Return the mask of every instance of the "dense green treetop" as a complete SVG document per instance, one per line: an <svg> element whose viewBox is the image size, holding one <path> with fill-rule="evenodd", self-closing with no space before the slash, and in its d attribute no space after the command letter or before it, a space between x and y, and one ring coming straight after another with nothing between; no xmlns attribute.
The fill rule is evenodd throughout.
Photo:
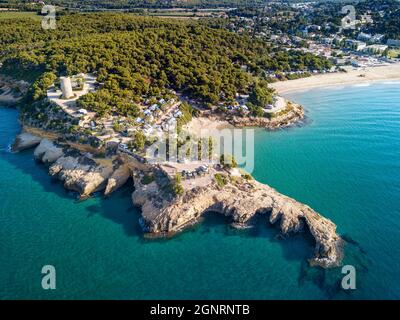
<svg viewBox="0 0 400 320"><path fill-rule="evenodd" d="M171 8L175 7L192 8L205 8L228 7L244 5L259 5L263 3L263 0L187 0L183 1L179 0L50 0L45 3L57 5L73 9L76 8L87 10L102 9L121 9L144 8ZM12 7L30 6L28 5L34 1L31 0L0 0L0 4L4 3Z"/></svg>
<svg viewBox="0 0 400 320"><path fill-rule="evenodd" d="M82 100L83 104L103 114L113 110L126 115L137 115L137 109L134 105L151 96L164 97L171 89L178 90L205 103L213 104L233 98L237 92L246 93L253 88L256 78L263 77L268 71L288 71L320 69L329 67L329 63L326 59L297 51L286 51L269 45L260 40L254 40L247 36L242 36L217 27L213 28L200 22L143 17L128 14L93 13L89 14L67 14L58 18L56 30L45 30L41 28L40 20L28 19L0 20L0 58L4 65L0 71L16 75L26 75L48 73L47 77L42 77L38 79L46 83L36 83L34 88L40 91L31 95L39 98L45 85L49 81L49 74L62 75L71 75L83 72L97 72L98 81L103 85L96 93L88 95Z"/></svg>

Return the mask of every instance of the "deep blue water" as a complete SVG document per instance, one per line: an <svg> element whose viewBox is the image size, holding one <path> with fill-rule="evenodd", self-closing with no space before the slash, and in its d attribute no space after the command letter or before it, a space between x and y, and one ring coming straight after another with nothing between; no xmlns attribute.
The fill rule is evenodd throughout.
<svg viewBox="0 0 400 320"><path fill-rule="evenodd" d="M242 231L232 230L220 216L210 215L202 223L172 239L164 240L144 240L138 222L140 212L132 207L130 198L132 187L126 186L108 199L97 196L83 202L75 202L75 195L64 190L60 183L49 178L45 166L35 163L31 150L12 155L7 149L19 129L16 110L0 108L0 298L42 298L181 299L189 298L254 299L343 299L400 298L400 83L377 83L368 87L360 86L314 90L290 95L292 99L303 104L308 111L309 124L273 133L260 130L256 132L255 177L284 193L308 204L338 225L338 230L348 241L344 263L355 265L357 272L357 289L351 293L340 290L341 268L326 270L308 267L306 260L313 252L313 240L305 235L298 235L286 240L276 240L277 229L262 221L253 229ZM57 272L57 290L46 291L41 288L41 267L48 264L54 265Z"/></svg>

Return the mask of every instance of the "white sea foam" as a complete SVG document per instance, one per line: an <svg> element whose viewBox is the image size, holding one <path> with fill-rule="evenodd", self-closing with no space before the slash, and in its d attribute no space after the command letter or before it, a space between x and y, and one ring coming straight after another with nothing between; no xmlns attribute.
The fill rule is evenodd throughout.
<svg viewBox="0 0 400 320"><path fill-rule="evenodd" d="M400 85L400 81L386 81L382 82L383 84L388 85Z"/></svg>
<svg viewBox="0 0 400 320"><path fill-rule="evenodd" d="M367 87L371 86L371 83L367 83L369 82L365 83L362 83L354 84L353 87Z"/></svg>

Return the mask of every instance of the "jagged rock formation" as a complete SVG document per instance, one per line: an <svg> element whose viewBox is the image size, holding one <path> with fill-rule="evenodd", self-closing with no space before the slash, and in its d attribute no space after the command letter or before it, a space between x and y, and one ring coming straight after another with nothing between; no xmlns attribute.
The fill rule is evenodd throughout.
<svg viewBox="0 0 400 320"><path fill-rule="evenodd" d="M99 191L105 188L109 177L110 177L113 171L112 165L99 165L93 160L83 155L73 156L68 155L60 158L53 164L50 166L49 171L50 175L56 177L64 182L65 188L78 192L81 196L81 198L85 198L94 192Z"/></svg>
<svg viewBox="0 0 400 320"><path fill-rule="evenodd" d="M130 177L131 176L131 172L130 167L124 164L121 164L112 174L110 178L108 180L107 185L105 189L104 195L108 195L118 189L125 184Z"/></svg>
<svg viewBox="0 0 400 320"><path fill-rule="evenodd" d="M215 182L206 187L193 189L171 202L166 201L161 197L155 182L146 186L141 185L139 181L135 181L136 189L132 197L134 204L142 207L142 225L145 231L149 233L163 236L177 232L194 223L206 212L216 212L232 218L232 226L238 227L247 226L253 217L257 214L268 216L271 224L278 223L282 234L286 235L308 229L316 241L314 256L309 263L325 267L339 266L342 256L342 240L336 233L336 224L323 217L309 207L281 194L272 188L256 181L236 180L234 183L230 182L222 188Z"/></svg>
<svg viewBox="0 0 400 320"><path fill-rule="evenodd" d="M170 180L164 176L158 165L144 164L125 154L117 154L114 160L108 159L96 160L89 154L83 154L65 145L64 146L46 139L23 133L17 137L14 150L21 150L38 145L34 153L37 160L50 164L49 173L64 182L66 188L77 192L84 198L97 191L105 189L105 195L109 194L124 184L132 174L134 180L135 190L132 196L133 203L142 208L142 218L141 223L144 231L152 235L163 236L173 234L198 221L205 212L216 212L231 218L232 225L236 227L248 226L256 215L266 216L271 224L279 223L279 227L283 235L305 231L310 232L316 243L314 257L310 260L310 264L325 267L337 266L341 263L343 242L336 232L336 225L316 212L308 206L281 194L272 188L247 177L234 175L230 172L219 168L212 168L210 183L205 186L186 189L182 196L173 196L169 187ZM225 176L222 183L215 178L217 173ZM151 175L152 179L142 179L146 176Z"/></svg>
<svg viewBox="0 0 400 320"><path fill-rule="evenodd" d="M233 115L222 113L217 113L209 111L203 111L202 116L208 118L212 120L227 121L231 125L237 128L252 127L257 127L264 128L270 130L275 130L281 128L285 128L301 122L305 117L305 112L304 108L300 105L289 102L289 108L281 112L270 118L268 117L241 116Z"/></svg>
<svg viewBox="0 0 400 320"><path fill-rule="evenodd" d="M252 126L261 127L271 130L288 127L304 119L305 115L304 109L299 105L295 104L291 104L291 108L287 111L270 119L265 117L233 117L226 120L235 127L248 127Z"/></svg>
<svg viewBox="0 0 400 320"><path fill-rule="evenodd" d="M22 99L23 95L27 92L29 86L28 82L21 80L16 80L10 77L5 76L0 74L0 105L14 105L18 103Z"/></svg>
<svg viewBox="0 0 400 320"><path fill-rule="evenodd" d="M66 146L63 147L45 138L38 137L28 133L23 133L18 135L13 146L13 150L18 151L23 150L37 146L34 152L35 159L42 162L50 165L49 170L49 174L63 181L65 188L78 192L83 199L95 192L105 188L108 180L114 171L113 165L111 161L99 164L88 155L84 155L77 151ZM115 179L116 181L112 188L113 192L124 183L121 177L120 179ZM122 169L115 174L114 179L122 175Z"/></svg>
<svg viewBox="0 0 400 320"><path fill-rule="evenodd" d="M34 152L34 156L36 160L40 161L46 164L49 164L54 162L64 155L63 148L59 146L57 146L51 141L45 138L44 138L36 148Z"/></svg>
<svg viewBox="0 0 400 320"><path fill-rule="evenodd" d="M13 145L12 146L12 151L16 152L31 148L36 146L40 143L42 139L29 133L21 133L21 134L17 136Z"/></svg>

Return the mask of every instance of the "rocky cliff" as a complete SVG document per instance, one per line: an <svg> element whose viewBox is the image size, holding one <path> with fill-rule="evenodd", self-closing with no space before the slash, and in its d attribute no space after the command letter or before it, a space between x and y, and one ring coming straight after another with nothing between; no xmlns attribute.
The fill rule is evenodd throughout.
<svg viewBox="0 0 400 320"><path fill-rule="evenodd" d="M226 119L229 123L236 127L262 127L271 130L288 127L304 119L305 115L304 109L299 105L291 103L289 108L280 114L278 114L270 118L264 117L238 117L236 116Z"/></svg>
<svg viewBox="0 0 400 320"><path fill-rule="evenodd" d="M164 236L178 232L185 227L194 223L206 212L216 212L231 218L232 225L236 227L248 226L256 215L264 216L272 224L278 224L283 235L305 231L309 231L316 241L314 256L309 263L325 267L336 267L341 263L343 242L336 232L336 225L307 206L281 194L272 188L253 180L236 179L221 187L214 180L209 186L190 190L183 195L170 202L164 200L160 195L154 181L152 184L143 186L136 180L136 189L132 197L134 203L142 208L142 225L145 231L151 234Z"/></svg>
<svg viewBox="0 0 400 320"><path fill-rule="evenodd" d="M34 152L34 156L36 160L40 161L46 164L48 164L52 163L56 161L64 155L64 152L62 147L56 145L51 141L45 138L40 141L40 143L36 148Z"/></svg>
<svg viewBox="0 0 400 320"><path fill-rule="evenodd" d="M110 177L113 171L113 165L99 165L92 159L84 155L66 155L61 157L49 167L49 174L63 181L65 188L78 192L83 199L89 196L93 193L104 189L106 186L108 178Z"/></svg>
<svg viewBox="0 0 400 320"><path fill-rule="evenodd" d="M20 80L19 81L7 76L0 75L0 105L14 105L18 103L22 99L23 95L27 92L29 85L27 82Z"/></svg>
<svg viewBox="0 0 400 320"><path fill-rule="evenodd" d="M29 133L21 133L21 134L17 136L12 146L12 151L17 152L34 147L38 145L41 141L42 140L40 137L33 135Z"/></svg>
<svg viewBox="0 0 400 320"><path fill-rule="evenodd" d="M130 175L130 169L118 159L114 161L110 159L98 161L89 153L83 153L71 148L69 145L54 142L46 138L42 138L28 133L21 133L15 140L13 147L14 152L35 147L34 154L35 159L49 165L49 174L54 177L60 180L64 183L65 188L78 192L81 198L85 198L98 191L106 189L106 194L109 194L125 184Z"/></svg>
<svg viewBox="0 0 400 320"><path fill-rule="evenodd" d="M104 195L108 195L118 189L126 183L131 176L131 171L128 165L121 163L112 174L108 180L105 190Z"/></svg>
<svg viewBox="0 0 400 320"><path fill-rule="evenodd" d="M125 154L117 154L114 159L95 159L91 154L79 152L69 146L24 133L16 138L15 149L20 150L36 146L34 153L36 159L49 165L49 173L63 182L66 188L78 192L83 199L95 192L105 189L106 196L119 188L132 176L135 184L135 190L132 195L133 203L142 209L141 225L146 233L157 236L165 236L173 234L198 221L205 212L216 212L229 217L234 227L250 226L256 216L264 217L271 224L278 224L282 235L288 235L299 232L309 232L315 240L315 249L311 264L326 267L338 266L341 262L343 242L336 232L336 225L316 212L308 206L281 194L272 188L256 181L247 175L234 175L229 171L216 167L211 169L209 184L185 189L183 195L171 196L170 180L163 176L158 165L143 164Z"/></svg>

